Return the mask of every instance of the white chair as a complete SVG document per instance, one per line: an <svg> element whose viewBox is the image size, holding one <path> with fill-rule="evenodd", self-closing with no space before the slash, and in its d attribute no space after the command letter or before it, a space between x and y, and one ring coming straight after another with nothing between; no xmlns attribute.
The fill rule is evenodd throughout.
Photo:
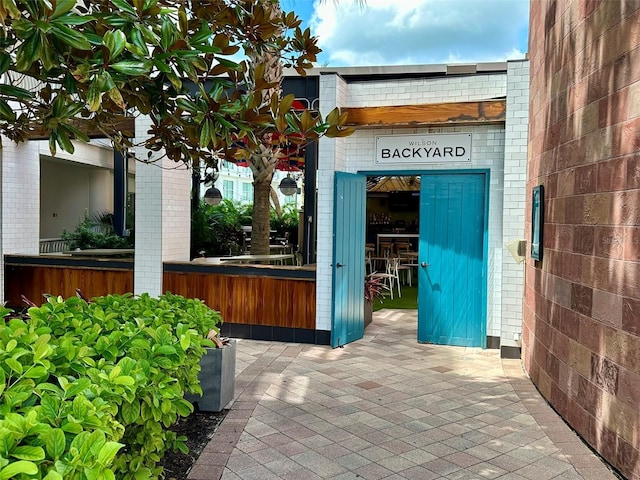
<svg viewBox="0 0 640 480"><path fill-rule="evenodd" d="M371 252L366 250L365 255L365 274L369 274L372 273L373 268L372 263Z"/></svg>
<svg viewBox="0 0 640 480"><path fill-rule="evenodd" d="M393 290L395 285L397 289L399 298L401 298L401 291L399 275L398 271L399 262L399 258L395 257L388 257L386 264L386 269L384 273L380 272L373 272L371 276L383 279L386 287L390 292L391 299L393 300Z"/></svg>

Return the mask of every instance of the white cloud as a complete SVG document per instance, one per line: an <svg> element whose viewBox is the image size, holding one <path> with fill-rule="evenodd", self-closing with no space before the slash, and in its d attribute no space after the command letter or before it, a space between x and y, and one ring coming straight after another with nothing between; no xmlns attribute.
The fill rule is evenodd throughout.
<svg viewBox="0 0 640 480"><path fill-rule="evenodd" d="M312 31L319 39L319 45L324 51L318 62L333 66L382 65L481 62L523 58L526 46L529 0L367 0L362 7L352 0L343 0L336 2L326 0L316 1L314 14L310 22Z"/></svg>

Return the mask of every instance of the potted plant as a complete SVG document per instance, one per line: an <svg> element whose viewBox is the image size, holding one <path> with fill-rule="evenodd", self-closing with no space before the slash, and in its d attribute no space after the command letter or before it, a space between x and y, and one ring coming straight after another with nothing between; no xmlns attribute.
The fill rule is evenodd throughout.
<svg viewBox="0 0 640 480"><path fill-rule="evenodd" d="M373 303L375 299L380 299L384 298L384 290L387 288L382 278L375 276L372 274L366 274L364 281L364 324L365 328L372 321L373 307Z"/></svg>
<svg viewBox="0 0 640 480"><path fill-rule="evenodd" d="M197 406L200 411L220 412L233 399L235 391L236 339L219 338L217 329L209 332L208 338L214 343L214 347L206 347L206 353L200 358L200 370L198 377L202 391L202 395L188 394L185 398Z"/></svg>

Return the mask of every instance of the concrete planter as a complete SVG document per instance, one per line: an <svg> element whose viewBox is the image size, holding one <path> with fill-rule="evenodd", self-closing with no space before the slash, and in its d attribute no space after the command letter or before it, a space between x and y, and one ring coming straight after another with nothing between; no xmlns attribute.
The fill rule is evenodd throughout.
<svg viewBox="0 0 640 480"><path fill-rule="evenodd" d="M232 339L229 344L220 349L216 348L207 348L206 354L201 358L200 362L201 370L199 374L199 379L203 394L202 396L187 394L186 399L197 405L200 411L208 411L219 412L234 398L235 389L236 340Z"/></svg>
<svg viewBox="0 0 640 480"><path fill-rule="evenodd" d="M373 304L365 299L364 304L364 326L365 328L370 324L372 320L373 310Z"/></svg>

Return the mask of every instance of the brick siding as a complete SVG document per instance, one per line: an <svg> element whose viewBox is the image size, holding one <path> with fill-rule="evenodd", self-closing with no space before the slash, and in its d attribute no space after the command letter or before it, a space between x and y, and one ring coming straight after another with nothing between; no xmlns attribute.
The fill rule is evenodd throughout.
<svg viewBox="0 0 640 480"><path fill-rule="evenodd" d="M527 260L524 303L523 356L526 370L543 394L582 437L628 478L640 478L640 262L640 2L595 0L531 1L529 56L531 73L528 177L527 198L536 184L545 186L544 261ZM531 224L528 210L526 232L530 232Z"/></svg>

